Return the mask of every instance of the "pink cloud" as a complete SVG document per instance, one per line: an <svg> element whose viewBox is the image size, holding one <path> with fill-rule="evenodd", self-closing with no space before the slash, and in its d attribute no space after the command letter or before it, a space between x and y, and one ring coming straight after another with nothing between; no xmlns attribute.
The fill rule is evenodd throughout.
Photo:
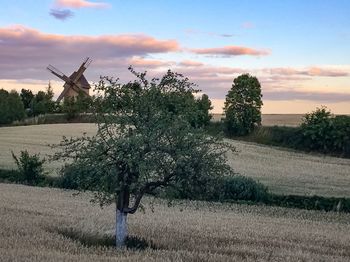
<svg viewBox="0 0 350 262"><path fill-rule="evenodd" d="M0 28L0 78L10 79L29 78L37 78L41 79L48 76L45 72L45 67L50 63L59 66L66 67L72 70L72 66L86 56L90 56L94 60L113 61L120 60L125 61L137 56L146 56L151 54L173 52L179 50L179 44L174 40L161 40L142 34L107 35L95 36L73 35L75 36L43 33L37 30L25 27L20 25L10 27ZM147 62L152 63L152 61Z"/></svg>
<svg viewBox="0 0 350 262"><path fill-rule="evenodd" d="M349 76L349 72L344 70L337 69L324 67L319 67L313 66L315 67L304 68L306 69L288 68L277 68L265 69L264 71L272 74L281 75L301 75L314 76L335 77L340 77Z"/></svg>
<svg viewBox="0 0 350 262"><path fill-rule="evenodd" d="M179 63L179 65L183 67L197 67L205 65L201 62L190 60L185 60Z"/></svg>
<svg viewBox="0 0 350 262"><path fill-rule="evenodd" d="M150 68L169 67L176 63L175 62L167 61L152 59L146 59L139 57L134 57L128 60L129 64L135 67Z"/></svg>
<svg viewBox="0 0 350 262"><path fill-rule="evenodd" d="M62 8L72 8L76 9L85 8L108 8L110 5L106 3L102 2L94 2L83 0L56 0L54 4L56 6Z"/></svg>
<svg viewBox="0 0 350 262"><path fill-rule="evenodd" d="M247 47L237 46L224 46L226 47L211 48L207 48L191 49L191 51L197 54L215 55L230 56L236 56L245 55L256 56L269 55L271 51L263 50L259 50Z"/></svg>

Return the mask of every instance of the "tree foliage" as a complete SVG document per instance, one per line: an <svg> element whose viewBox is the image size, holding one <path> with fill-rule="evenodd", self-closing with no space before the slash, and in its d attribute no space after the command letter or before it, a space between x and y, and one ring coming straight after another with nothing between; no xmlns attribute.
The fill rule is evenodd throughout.
<svg viewBox="0 0 350 262"><path fill-rule="evenodd" d="M30 155L28 151L24 150L25 151L21 151L20 155L18 158L12 151L12 156L18 168L19 173L23 180L27 182L28 184L33 185L37 184L43 177L44 173L43 168L43 164L45 163L45 159L40 159L39 155L38 154Z"/></svg>
<svg viewBox="0 0 350 262"><path fill-rule="evenodd" d="M303 141L303 146L310 150L315 150L327 153L328 152L341 153L345 155L350 155L350 117L343 115L334 116L326 107L321 107L310 113L305 115L303 121L301 125L301 129Z"/></svg>
<svg viewBox="0 0 350 262"><path fill-rule="evenodd" d="M34 97L34 95L31 90L27 89L22 89L20 95L22 101L25 109L30 109L31 107L32 101Z"/></svg>
<svg viewBox="0 0 350 262"><path fill-rule="evenodd" d="M65 168L75 169L75 180L81 190L92 190L95 194L95 200L102 205L116 202L117 209L125 213L134 213L139 206L142 198L145 194L154 192L157 188L171 185L175 186L184 182L200 184L210 179L232 173L230 166L226 164L225 152L235 149L217 137L208 136L202 129L192 125L193 115L198 113L199 109L192 97L197 91L188 79L179 74L169 71L160 79L147 80L145 73L139 74L130 69L136 77L136 81L121 85L117 80L104 76L96 87L98 94L93 103L93 110L98 126L98 130L96 136L66 139L61 144L64 150L56 154L56 158L66 158L75 160Z"/></svg>
<svg viewBox="0 0 350 262"><path fill-rule="evenodd" d="M24 118L25 114L24 108L23 104L19 95L16 91L13 91L9 92L3 89L0 89L0 124L9 124L16 120L21 120Z"/></svg>
<svg viewBox="0 0 350 262"><path fill-rule="evenodd" d="M75 118L81 113L85 113L90 111L92 102L92 98L84 93L80 91L76 97L67 97L64 99L62 107L62 111L65 115L68 120L74 119Z"/></svg>
<svg viewBox="0 0 350 262"><path fill-rule="evenodd" d="M262 100L261 87L259 82L257 78L249 75L250 74L243 74L234 79L232 87L227 94L224 108L225 116L225 120L224 120L226 132L230 135L246 135L252 132L256 126L261 125L261 107L263 104Z"/></svg>
<svg viewBox="0 0 350 262"><path fill-rule="evenodd" d="M50 82L47 87L46 92L44 91L40 91L35 95L31 101L30 111L29 112L29 116L37 116L43 114L49 113L53 113L55 110L55 103L53 99L54 94Z"/></svg>

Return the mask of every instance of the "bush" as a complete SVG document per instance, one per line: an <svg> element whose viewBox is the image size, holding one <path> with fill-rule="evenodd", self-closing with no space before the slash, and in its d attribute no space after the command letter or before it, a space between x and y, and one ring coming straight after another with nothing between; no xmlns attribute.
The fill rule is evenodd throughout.
<svg viewBox="0 0 350 262"><path fill-rule="evenodd" d="M12 151L12 155L18 168L18 171L23 181L27 182L30 185L36 185L40 183L44 180L44 175L43 168L42 166L45 161L44 159L40 159L38 154L30 155L26 149L25 151L21 151L20 157L15 156L13 152Z"/></svg>
<svg viewBox="0 0 350 262"><path fill-rule="evenodd" d="M322 108L317 108L314 112L305 115L303 123L301 124L302 140L302 147L306 149L319 151L325 153L339 153L349 157L350 153L350 116L333 116L330 111L324 107Z"/></svg>
<svg viewBox="0 0 350 262"><path fill-rule="evenodd" d="M160 195L167 198L174 199L187 199L194 200L217 201L234 201L239 200L259 202L265 201L269 195L266 187L260 183L255 181L251 178L246 177L239 175L235 176L222 178L219 180L203 181L201 185L197 183L193 184L183 184L180 186L173 187L161 192Z"/></svg>
<svg viewBox="0 0 350 262"><path fill-rule="evenodd" d="M0 182L9 182L14 183L21 182L22 178L20 174L17 170L12 170L0 169Z"/></svg>
<svg viewBox="0 0 350 262"><path fill-rule="evenodd" d="M78 181L81 170L77 168L73 165L66 165L61 169L60 174L60 176L58 180L59 187L66 189L78 189L79 181Z"/></svg>
<svg viewBox="0 0 350 262"><path fill-rule="evenodd" d="M239 175L225 178L219 183L218 194L218 198L220 201L235 200L241 200L259 202L266 200L268 198L268 194L267 187L256 181L251 178L246 177Z"/></svg>

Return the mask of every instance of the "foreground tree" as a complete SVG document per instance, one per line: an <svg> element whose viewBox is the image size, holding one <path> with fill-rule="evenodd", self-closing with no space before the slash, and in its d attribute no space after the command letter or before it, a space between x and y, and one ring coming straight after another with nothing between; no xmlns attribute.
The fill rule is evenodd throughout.
<svg viewBox="0 0 350 262"><path fill-rule="evenodd" d="M207 135L203 130L190 124L195 110L199 110L195 100L188 99L193 93L197 92L189 81L181 75L168 71L166 75L160 79L147 80L144 74L138 74L131 70L137 78L134 82L123 85L108 77L103 77L96 88L98 93L93 104L93 109L98 127L97 135L90 137L84 137L72 139L65 139L61 144L64 150L56 154L56 158L66 158L75 160L63 170L72 174L80 190L92 190L95 194L95 199L102 205L116 203L116 244L119 248L124 245L127 234L127 215L135 213L141 204L141 200L145 194L153 193L157 188L179 185L183 181L194 183L198 186L215 182L215 178L233 173L226 163L225 153L233 148L219 138Z"/></svg>
<svg viewBox="0 0 350 262"><path fill-rule="evenodd" d="M232 87L227 94L224 108L225 116L225 120L224 120L226 132L230 135L246 135L252 132L256 126L261 124L261 107L263 104L262 100L261 87L259 82L257 78L249 75L250 74L244 74L234 79Z"/></svg>

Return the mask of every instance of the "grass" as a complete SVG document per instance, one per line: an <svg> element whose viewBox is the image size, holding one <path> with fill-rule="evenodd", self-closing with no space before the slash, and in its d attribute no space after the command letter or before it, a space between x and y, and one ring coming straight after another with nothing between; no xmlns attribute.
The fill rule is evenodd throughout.
<svg viewBox="0 0 350 262"><path fill-rule="evenodd" d="M240 174L254 178L266 185L272 193L288 195L303 195L310 196L315 195L329 197L350 197L350 159L346 159L301 153L275 147L260 145L248 142L227 140L238 148L239 153L234 155L229 155L229 164ZM85 132L91 135L97 130L94 124L54 124L52 125L44 125L12 127L4 127L0 128L0 169L4 168L8 169L15 168L15 165L11 155L11 149L16 155L22 150L26 149L31 153L39 153L44 157L54 151L47 145L57 143L60 141L63 135L70 136L80 136ZM45 169L52 172L60 167L62 163L46 163Z"/></svg>
<svg viewBox="0 0 350 262"><path fill-rule="evenodd" d="M101 209L89 202L89 195L83 194L73 197L73 191L64 191L56 189L30 187L19 185L0 184L0 244L1 261L149 261L350 261L350 214L289 209L273 207L183 201L169 208L162 200L153 200L154 212L147 208L152 199L145 199L146 212L139 212L129 216L129 233L150 243L155 247L142 250L129 250L116 251L110 244L114 229L114 206Z"/></svg>

